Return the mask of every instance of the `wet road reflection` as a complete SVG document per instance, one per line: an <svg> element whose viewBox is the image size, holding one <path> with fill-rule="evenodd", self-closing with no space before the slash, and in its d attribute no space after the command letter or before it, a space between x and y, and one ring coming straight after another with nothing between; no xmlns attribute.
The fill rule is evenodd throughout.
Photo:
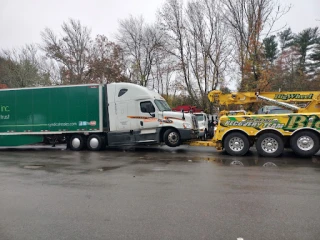
<svg viewBox="0 0 320 240"><path fill-rule="evenodd" d="M299 158L290 151L285 152L280 158L268 158L259 156L254 149L245 156L238 157L230 156L224 152L218 152L211 148L183 146L178 148L170 148L165 146L161 147L154 147L118 148L114 148L99 152L82 151L78 152L69 151L62 145L54 148L46 147L34 147L4 148L0 149L0 155L2 160L0 164L5 165L15 165L19 164L23 169L42 170L53 171L60 168L71 169L75 166L78 168L88 170L83 172L86 173L93 164L98 166L95 170L104 172L118 169L126 165L139 164L150 164L157 163L168 164L176 162L190 162L194 163L201 162L210 162L217 166L246 167L281 168L310 167L308 168L320 168L320 152L311 158ZM117 162L122 164L113 164L106 166L102 166L107 159L109 163Z"/></svg>
<svg viewBox="0 0 320 240"><path fill-rule="evenodd" d="M162 147L111 149L99 152L82 151L76 152L65 150L64 145L55 147L22 147L10 149L0 149L0 215L5 217L0 218L0 240L10 239L25 240L44 239L48 240L65 239L90 239L94 240L117 239L138 239L145 240L182 239L186 240L203 239L236 239L240 237L244 239L318 239L319 234L320 168L320 154L304 159L299 158L289 151L279 158L267 158L258 156L254 148L246 156L236 157L204 147L182 147L176 148Z"/></svg>

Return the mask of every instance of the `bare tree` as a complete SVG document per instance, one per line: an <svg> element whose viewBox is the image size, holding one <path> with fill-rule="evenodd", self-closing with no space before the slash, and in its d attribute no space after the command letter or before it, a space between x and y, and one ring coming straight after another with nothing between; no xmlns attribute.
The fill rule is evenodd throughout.
<svg viewBox="0 0 320 240"><path fill-rule="evenodd" d="M190 61L190 43L188 38L186 26L185 17L183 6L181 0L167 0L159 12L159 20L161 27L162 31L166 32L166 50L169 54L177 59L179 65L178 65L181 75L183 84L187 92L194 103L198 105L198 101L197 97L196 90L193 85Z"/></svg>
<svg viewBox="0 0 320 240"><path fill-rule="evenodd" d="M51 85L49 73L45 71L45 68L42 57L39 53L38 48L34 45L27 45L19 49L7 50L3 50L0 54L1 59L2 57L2 73L0 77L2 83L6 84L10 87L25 87Z"/></svg>
<svg viewBox="0 0 320 240"><path fill-rule="evenodd" d="M90 82L103 83L120 82L124 82L128 81L127 76L126 78L123 51L120 46L110 41L103 35L98 35L95 40L90 51L90 57L88 65L88 69L89 69L87 74Z"/></svg>
<svg viewBox="0 0 320 240"><path fill-rule="evenodd" d="M288 11L288 8L281 8L280 3L275 0L224 0L227 11L225 15L225 18L229 24L233 31L233 35L237 49L237 61L239 65L241 74L242 90L246 90L246 88L256 88L261 77L262 51L261 37L264 32L266 37L267 37L275 22L284 14Z"/></svg>
<svg viewBox="0 0 320 240"><path fill-rule="evenodd" d="M229 32L227 26L223 20L223 10L220 1L210 0L199 0L197 1L189 2L187 8L187 24L189 44L188 45L190 49L189 60L194 78L195 78L200 95L202 108L209 110L209 102L207 96L209 91L216 88L223 83L226 68L230 53L229 40L228 42Z"/></svg>
<svg viewBox="0 0 320 240"><path fill-rule="evenodd" d="M58 37L51 29L47 28L41 33L42 38L44 43L42 47L48 57L54 59L60 63L63 78L61 80L63 84L76 84L85 83L89 80L86 75L88 60L89 62L89 52L91 41L90 35L91 31L90 29L86 27L81 25L80 21L70 19L69 21L62 24L62 32L61 37Z"/></svg>
<svg viewBox="0 0 320 240"><path fill-rule="evenodd" d="M224 21L224 9L221 5L221 1L211 0L196 0L187 2L186 8L183 7L182 1L176 0L167 0L163 7L159 13L159 20L163 30L166 34L167 43L165 44L167 52L177 60L182 84L185 88L193 104L197 105L204 109L210 111L211 107L207 97L209 91L216 88L223 83L226 68L230 53L230 45L228 39L229 30L227 25Z"/></svg>
<svg viewBox="0 0 320 240"><path fill-rule="evenodd" d="M138 18L131 17L130 18L120 21L120 25L118 35L117 37L118 43L123 50L128 64L128 69L130 73L130 78L132 82L135 82L143 86L147 86L150 81L152 67L154 63L157 50L161 47L161 40L162 36L160 31L156 27L151 25L147 25L144 21L142 17Z"/></svg>
<svg viewBox="0 0 320 240"><path fill-rule="evenodd" d="M169 95L174 93L175 87L173 76L177 69L177 65L175 60L169 55L168 56L167 52L162 50L163 49L158 49L158 50L155 55L154 64L152 68L151 74L153 79L153 84L152 88L155 89L161 94L167 98L169 97Z"/></svg>

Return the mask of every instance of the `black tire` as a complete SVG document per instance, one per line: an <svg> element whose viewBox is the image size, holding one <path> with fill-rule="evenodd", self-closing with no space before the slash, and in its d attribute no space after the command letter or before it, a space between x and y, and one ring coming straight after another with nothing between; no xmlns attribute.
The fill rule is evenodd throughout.
<svg viewBox="0 0 320 240"><path fill-rule="evenodd" d="M97 134L92 134L94 135L90 135L87 140L87 146L88 150L93 151L98 151L104 148L105 142L104 137Z"/></svg>
<svg viewBox="0 0 320 240"><path fill-rule="evenodd" d="M227 153L233 156L241 156L246 154L250 148L249 141L248 137L244 134L237 132L233 133L228 134L224 140L224 147Z"/></svg>
<svg viewBox="0 0 320 240"><path fill-rule="evenodd" d="M181 140L180 135L178 131L174 129L169 129L165 131L163 136L165 144L170 147L176 147L180 145Z"/></svg>
<svg viewBox="0 0 320 240"><path fill-rule="evenodd" d="M74 151L80 151L84 149L85 145L85 136L78 134L74 134L76 135L72 135L69 139L68 145L71 150Z"/></svg>
<svg viewBox="0 0 320 240"><path fill-rule="evenodd" d="M319 140L319 136L313 132L309 131L299 131L291 137L290 142L291 149L295 152L294 153L302 157L310 157L317 153L318 152L320 147Z"/></svg>
<svg viewBox="0 0 320 240"><path fill-rule="evenodd" d="M256 144L256 148L257 150L259 155L267 157L277 157L281 155L283 153L284 149L284 143L281 137L276 134L272 133L265 133L260 136L259 136L257 141Z"/></svg>

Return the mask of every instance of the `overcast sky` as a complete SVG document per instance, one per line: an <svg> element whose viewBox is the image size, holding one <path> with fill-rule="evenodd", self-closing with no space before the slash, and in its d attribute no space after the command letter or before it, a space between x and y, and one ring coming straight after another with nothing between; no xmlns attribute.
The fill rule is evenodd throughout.
<svg viewBox="0 0 320 240"><path fill-rule="evenodd" d="M79 19L82 24L91 28L93 37L98 34L105 34L109 39L113 38L118 27L118 20L127 18L130 14L134 16L142 15L147 22L154 22L157 9L161 7L165 0L0 0L0 49L9 49L15 47L19 47L31 43L41 43L40 33L46 26L52 29L56 32L60 32L61 24L70 18ZM284 4L292 4L291 10L277 23L276 28L280 28L286 24L292 28L293 32L298 32L305 28L310 27L320 26L320 0L280 0Z"/></svg>

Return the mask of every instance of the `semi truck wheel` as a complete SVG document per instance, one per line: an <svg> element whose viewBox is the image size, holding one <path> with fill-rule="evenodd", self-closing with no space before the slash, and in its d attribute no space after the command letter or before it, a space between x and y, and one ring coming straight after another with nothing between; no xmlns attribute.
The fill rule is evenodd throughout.
<svg viewBox="0 0 320 240"><path fill-rule="evenodd" d="M91 134L87 140L87 148L92 151L97 151L101 150L104 146L105 140L104 142L104 137L101 136L96 134L93 134L92 136Z"/></svg>
<svg viewBox="0 0 320 240"><path fill-rule="evenodd" d="M248 137L243 134L238 132L236 132L228 134L224 140L224 147L227 153L233 156L240 156L245 155L248 151L250 146L249 145L249 141Z"/></svg>
<svg viewBox="0 0 320 240"><path fill-rule="evenodd" d="M312 156L319 151L320 146L319 141L319 136L318 136L314 133L310 131L300 131L293 135L290 140L290 145L292 150L298 155L304 157L308 157Z"/></svg>
<svg viewBox="0 0 320 240"><path fill-rule="evenodd" d="M271 133L263 133L258 139L256 143L256 148L259 154L266 157L277 157L283 153L284 148L284 144L282 139L277 134Z"/></svg>
<svg viewBox="0 0 320 240"><path fill-rule="evenodd" d="M83 149L85 145L85 137L79 134L74 134L76 135L72 135L69 140L69 144L68 144L71 150L75 151L79 151Z"/></svg>
<svg viewBox="0 0 320 240"><path fill-rule="evenodd" d="M172 147L176 147L180 145L180 136L178 132L174 129L169 129L165 131L164 136L164 141L166 145Z"/></svg>

